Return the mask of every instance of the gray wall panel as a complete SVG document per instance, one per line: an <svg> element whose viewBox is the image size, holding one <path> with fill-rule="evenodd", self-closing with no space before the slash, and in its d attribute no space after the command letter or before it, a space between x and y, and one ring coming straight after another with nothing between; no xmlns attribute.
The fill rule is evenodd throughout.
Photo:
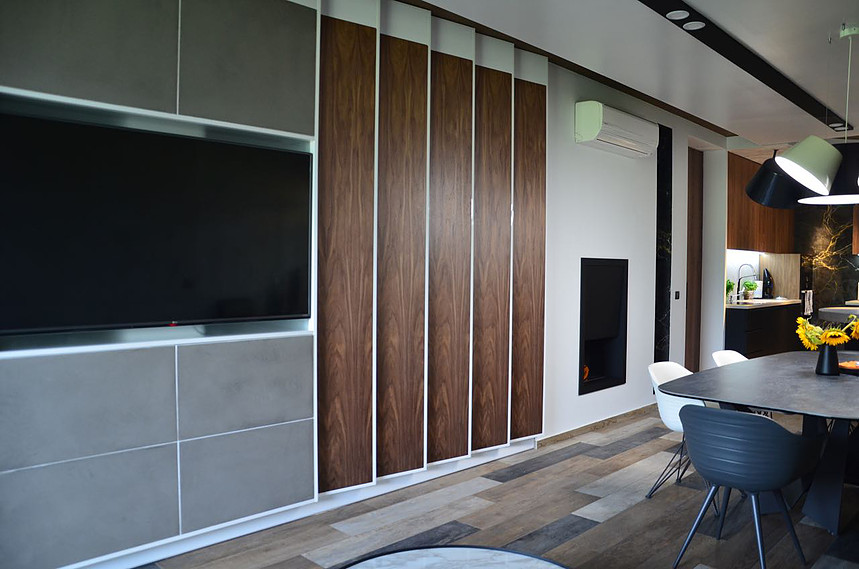
<svg viewBox="0 0 859 569"><path fill-rule="evenodd" d="M0 475L0 566L21 569L35 569L61 566L176 535L178 531L178 505L176 445L171 445L125 452L18 471Z"/></svg>
<svg viewBox="0 0 859 569"><path fill-rule="evenodd" d="M312 498L314 493L313 466L313 420L299 422L189 441L180 443L183 532L188 532L234 519L273 509Z"/></svg>
<svg viewBox="0 0 859 569"><path fill-rule="evenodd" d="M63 0L3 0L0 4L0 83L7 86L169 112L176 112L178 30L178 0L78 0L74 2Z"/></svg>
<svg viewBox="0 0 859 569"><path fill-rule="evenodd" d="M281 0L182 0L182 16L179 113L183 114L312 135L314 130L316 31L316 10Z"/></svg>
<svg viewBox="0 0 859 569"><path fill-rule="evenodd" d="M309 336L287 338L184 346L179 346L179 434L182 439L226 432L312 417L313 395L313 339Z"/></svg>
<svg viewBox="0 0 859 569"><path fill-rule="evenodd" d="M176 441L174 347L153 348L0 360L0 471L172 441Z"/></svg>

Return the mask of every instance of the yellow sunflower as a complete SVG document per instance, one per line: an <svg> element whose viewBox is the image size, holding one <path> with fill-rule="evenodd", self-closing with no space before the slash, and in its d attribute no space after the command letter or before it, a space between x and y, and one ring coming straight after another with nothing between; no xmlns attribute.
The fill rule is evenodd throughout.
<svg viewBox="0 0 859 569"><path fill-rule="evenodd" d="M797 328L796 332L801 342L805 348L812 351L817 350L817 345L810 342L806 332L806 325L801 325Z"/></svg>
<svg viewBox="0 0 859 569"><path fill-rule="evenodd" d="M825 330L821 336L822 342L829 345L834 346L845 343L849 341L849 337L842 329L835 328Z"/></svg>

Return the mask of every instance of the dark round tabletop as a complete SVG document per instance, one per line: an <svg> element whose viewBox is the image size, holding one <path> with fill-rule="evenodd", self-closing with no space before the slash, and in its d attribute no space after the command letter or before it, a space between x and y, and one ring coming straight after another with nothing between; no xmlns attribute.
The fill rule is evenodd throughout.
<svg viewBox="0 0 859 569"><path fill-rule="evenodd" d="M711 401L828 418L854 420L859 419L859 377L842 373L837 376L822 376L815 373L818 351L797 351L756 358L698 372L660 385L659 389L666 394ZM859 352L839 351L839 361L859 360Z"/></svg>

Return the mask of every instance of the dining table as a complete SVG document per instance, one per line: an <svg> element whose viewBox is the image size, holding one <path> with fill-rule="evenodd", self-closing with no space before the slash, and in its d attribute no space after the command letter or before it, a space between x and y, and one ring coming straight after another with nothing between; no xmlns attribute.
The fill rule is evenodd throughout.
<svg viewBox="0 0 859 569"><path fill-rule="evenodd" d="M844 520L842 514L844 483L858 483L859 428L851 430L851 424L859 419L859 377L846 373L832 376L818 375L815 371L818 355L817 351L795 351L760 357L700 371L660 385L659 390L670 395L714 402L724 408L743 409L749 407L803 416L802 432L809 435L826 433L827 437L823 452L810 484L802 512L833 534L838 534ZM840 362L859 361L859 352L839 351Z"/></svg>

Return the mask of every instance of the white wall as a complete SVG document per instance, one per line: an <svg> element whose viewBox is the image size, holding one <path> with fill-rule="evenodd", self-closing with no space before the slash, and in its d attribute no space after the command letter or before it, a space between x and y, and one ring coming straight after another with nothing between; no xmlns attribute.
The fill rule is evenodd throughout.
<svg viewBox="0 0 859 569"><path fill-rule="evenodd" d="M681 290L681 298L671 303L671 358L682 363L685 350L685 312L687 157L688 138L692 135L724 148L726 139L662 110L559 67L550 64L548 93L547 188L545 436L551 436L655 402L645 367L653 361L655 301L656 184L656 158L630 159L574 143L574 102L594 99L674 129L672 290ZM582 257L629 258L629 290L627 384L583 396L578 396L580 262ZM717 264L720 272L724 270L724 258Z"/></svg>
<svg viewBox="0 0 859 569"><path fill-rule="evenodd" d="M704 211L703 228L702 291L702 310L700 364L702 370L715 366L711 356L712 352L724 349L724 312L726 236L727 194L727 151L723 150L704 151L704 194L703 207Z"/></svg>

